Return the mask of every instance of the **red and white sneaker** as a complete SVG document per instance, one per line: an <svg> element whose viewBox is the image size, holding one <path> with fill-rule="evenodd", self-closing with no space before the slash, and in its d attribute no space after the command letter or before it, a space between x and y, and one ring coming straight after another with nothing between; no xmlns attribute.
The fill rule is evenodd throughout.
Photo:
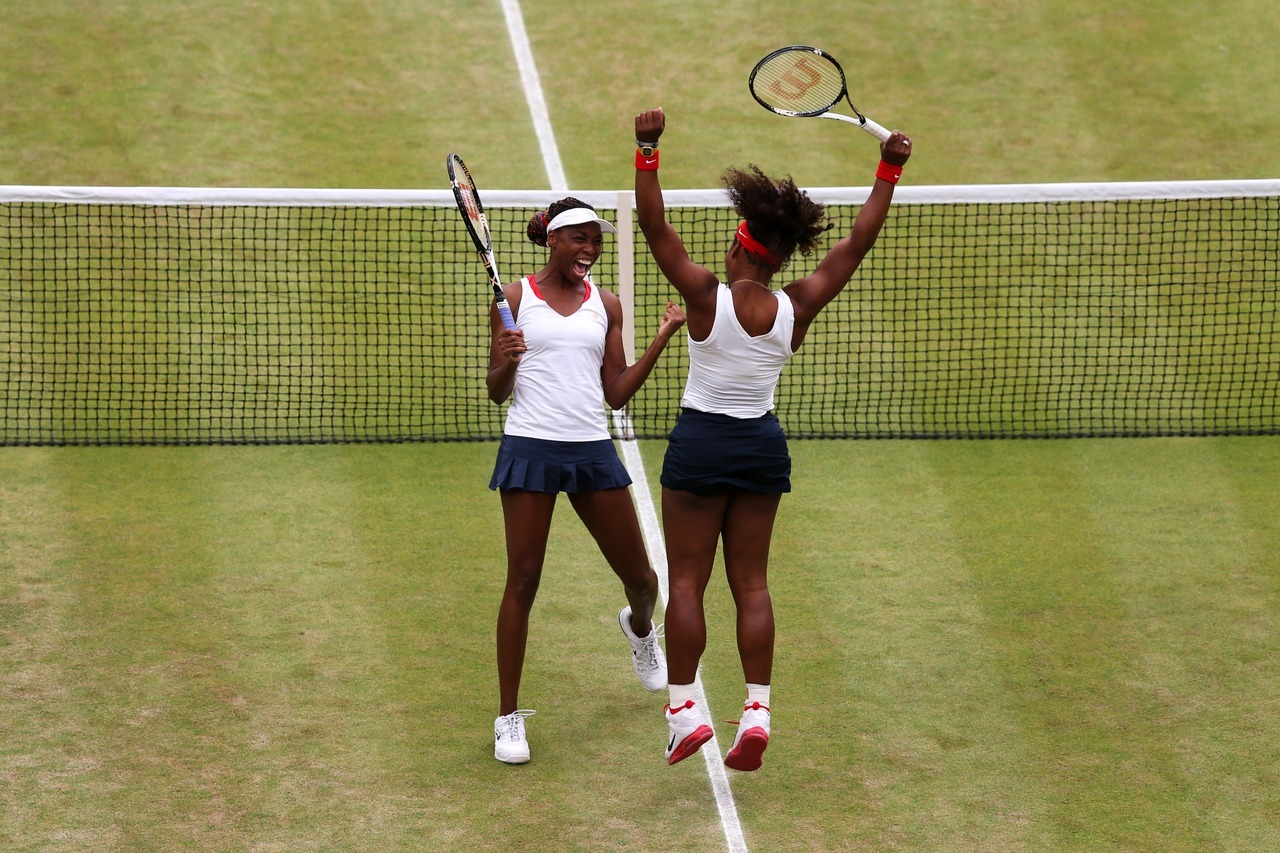
<svg viewBox="0 0 1280 853"><path fill-rule="evenodd" d="M755 771L762 765L762 756L768 744L770 732L770 709L757 701L745 706L742 717L738 724L738 731L732 746L724 760L725 766L742 771Z"/></svg>
<svg viewBox="0 0 1280 853"><path fill-rule="evenodd" d="M663 711L668 722L670 735L665 755L670 766L698 752L701 747L715 735L702 712L691 699L675 710L668 704Z"/></svg>

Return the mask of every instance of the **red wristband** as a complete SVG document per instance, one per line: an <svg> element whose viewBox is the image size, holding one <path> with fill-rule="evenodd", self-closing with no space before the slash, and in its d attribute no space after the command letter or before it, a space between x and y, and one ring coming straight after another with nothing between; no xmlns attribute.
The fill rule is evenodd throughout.
<svg viewBox="0 0 1280 853"><path fill-rule="evenodd" d="M646 157L637 147L635 158L635 169L643 171L656 171L659 167L659 151L654 149L651 155Z"/></svg>
<svg viewBox="0 0 1280 853"><path fill-rule="evenodd" d="M897 183L901 176L903 167L898 165L894 165L881 160L878 167L876 174L877 179L881 179L893 184Z"/></svg>

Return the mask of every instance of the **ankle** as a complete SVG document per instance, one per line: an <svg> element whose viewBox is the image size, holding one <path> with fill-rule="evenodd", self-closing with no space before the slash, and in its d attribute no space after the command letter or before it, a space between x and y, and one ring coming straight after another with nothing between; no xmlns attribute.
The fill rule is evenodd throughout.
<svg viewBox="0 0 1280 853"><path fill-rule="evenodd" d="M747 694L744 706L749 706L756 702L766 710L770 707L770 685L766 684L746 683L746 690Z"/></svg>
<svg viewBox="0 0 1280 853"><path fill-rule="evenodd" d="M669 704L672 709L678 709L685 706L686 702L693 701L696 705L697 697L697 692L695 684L677 684L669 683L668 687L669 693Z"/></svg>

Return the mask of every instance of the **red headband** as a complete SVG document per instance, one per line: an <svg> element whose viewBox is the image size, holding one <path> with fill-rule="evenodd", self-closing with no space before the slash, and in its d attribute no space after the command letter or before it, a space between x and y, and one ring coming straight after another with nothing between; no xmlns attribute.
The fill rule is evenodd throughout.
<svg viewBox="0 0 1280 853"><path fill-rule="evenodd" d="M762 244L752 237L748 230L745 219L738 227L736 235L739 242L749 253L765 263L772 265L782 265L783 259L773 254Z"/></svg>

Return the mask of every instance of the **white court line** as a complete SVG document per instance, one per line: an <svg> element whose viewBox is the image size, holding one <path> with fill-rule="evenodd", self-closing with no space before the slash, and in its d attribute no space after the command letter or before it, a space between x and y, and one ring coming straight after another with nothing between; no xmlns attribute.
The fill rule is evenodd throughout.
<svg viewBox="0 0 1280 853"><path fill-rule="evenodd" d="M630 420L623 412L614 411L615 432L622 436L621 444L624 462L634 481L632 490L651 561L659 578L661 595L665 606L668 596L668 570L662 533L652 499L642 459ZM701 750L711 782L728 848L731 853L747 853L747 847L726 771L722 762L718 740L714 734L712 738ZM710 717L710 709L700 675L695 677L697 700Z"/></svg>
<svg viewBox="0 0 1280 853"><path fill-rule="evenodd" d="M502 0L502 6L526 97L542 151L551 189L561 193L569 189L562 165L532 52L524 26L518 0ZM622 439L623 460L634 482L632 491L650 559L659 577L661 595L665 606L668 594L667 566L662 535L641 457L631 424L625 413L614 412L615 428ZM711 782L728 848L731 853L748 853L726 771L721 761L718 740L714 737L701 749ZM702 681L699 675L695 680L697 700L712 718Z"/></svg>
<svg viewBox="0 0 1280 853"><path fill-rule="evenodd" d="M509 34L535 130L542 151L545 167L553 191L566 191L568 186L548 112L532 51L525 28L518 0L501 0Z"/></svg>

